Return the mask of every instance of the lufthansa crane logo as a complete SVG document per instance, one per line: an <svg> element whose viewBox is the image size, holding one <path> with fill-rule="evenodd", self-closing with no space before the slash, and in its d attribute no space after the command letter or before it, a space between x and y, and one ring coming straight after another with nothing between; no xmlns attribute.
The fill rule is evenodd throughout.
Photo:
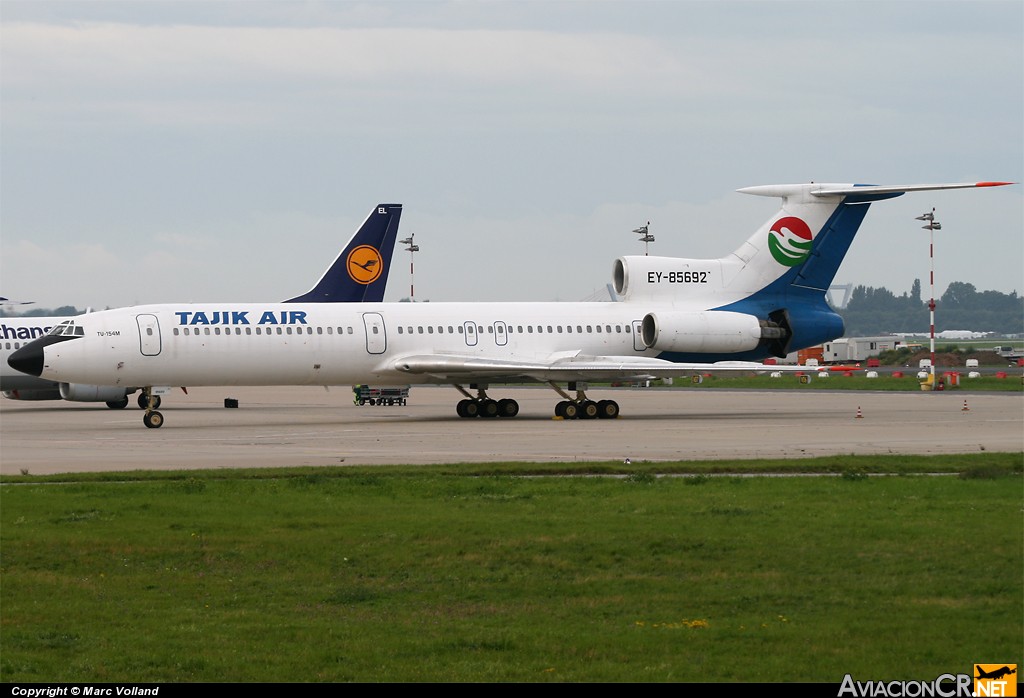
<svg viewBox="0 0 1024 698"><path fill-rule="evenodd" d="M778 263L790 267L796 266L804 262L810 254L813 236L809 227L803 220L795 217L782 217L771 226L768 236L768 246L771 254Z"/></svg>
<svg viewBox="0 0 1024 698"><path fill-rule="evenodd" d="M381 253L375 248L368 245L362 245L352 250L347 257L347 270L351 279L362 285L369 285L378 279L382 272L384 267Z"/></svg>

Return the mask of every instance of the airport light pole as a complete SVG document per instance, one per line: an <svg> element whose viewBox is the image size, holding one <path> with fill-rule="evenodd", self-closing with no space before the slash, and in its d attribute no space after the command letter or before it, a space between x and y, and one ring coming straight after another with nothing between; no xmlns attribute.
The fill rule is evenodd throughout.
<svg viewBox="0 0 1024 698"><path fill-rule="evenodd" d="M930 318L930 367L931 389L935 390L936 386L935 377L935 294L934 267L934 230L941 230L941 224L934 219L935 208L931 211L914 218L919 221L926 221L926 225L922 226L923 229L928 229L930 234L929 254L930 260L930 277L931 297L929 302Z"/></svg>
<svg viewBox="0 0 1024 698"><path fill-rule="evenodd" d="M409 237L400 241L401 244L406 245L406 250L410 252L410 302L414 302L414 253L420 250L420 247L414 243L414 234L411 234Z"/></svg>
<svg viewBox="0 0 1024 698"><path fill-rule="evenodd" d="M649 243L655 241L655 237L649 233L649 227L650 223L648 220L647 224L632 231L640 236L639 240L645 244L645 256L649 256Z"/></svg>

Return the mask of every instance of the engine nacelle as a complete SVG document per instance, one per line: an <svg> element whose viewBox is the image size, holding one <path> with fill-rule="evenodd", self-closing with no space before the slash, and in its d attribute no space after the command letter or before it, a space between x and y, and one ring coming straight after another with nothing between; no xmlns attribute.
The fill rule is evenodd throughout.
<svg viewBox="0 0 1024 698"><path fill-rule="evenodd" d="M778 327L766 326L754 315L724 311L685 312L681 311L653 312L643 317L641 334L643 342L647 348L663 351L694 353L737 353L755 349L766 339L776 339L780 331Z"/></svg>
<svg viewBox="0 0 1024 698"><path fill-rule="evenodd" d="M670 298L685 294L705 297L720 290L723 282L723 268L721 260L708 260L653 256L625 256L615 260L613 268L613 286L617 295L628 300Z"/></svg>
<svg viewBox="0 0 1024 698"><path fill-rule="evenodd" d="M115 402L127 398L127 390L122 388L81 384L59 383L60 395L62 399L70 401L91 402Z"/></svg>

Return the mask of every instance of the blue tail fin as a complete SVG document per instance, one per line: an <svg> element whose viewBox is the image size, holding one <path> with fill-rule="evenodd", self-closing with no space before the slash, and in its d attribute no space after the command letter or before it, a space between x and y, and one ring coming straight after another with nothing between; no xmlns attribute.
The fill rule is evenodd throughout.
<svg viewBox="0 0 1024 698"><path fill-rule="evenodd" d="M285 301L286 303L311 302L379 302L383 300L402 210L402 204L379 204L370 214L319 281L310 291Z"/></svg>

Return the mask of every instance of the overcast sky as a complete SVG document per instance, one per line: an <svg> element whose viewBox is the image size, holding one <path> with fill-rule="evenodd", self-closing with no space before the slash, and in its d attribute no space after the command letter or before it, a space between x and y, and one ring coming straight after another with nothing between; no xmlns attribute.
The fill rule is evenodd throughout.
<svg viewBox="0 0 1024 698"><path fill-rule="evenodd" d="M416 235L416 297L423 300L578 300L605 289L615 257L644 252L630 230L651 221L652 254L711 258L728 254L776 211L776 201L734 193L740 186L811 181L895 184L1024 179L1024 3L975 1L781 2L61 2L0 0L0 295L45 306L114 307L136 303L281 300L309 289L372 207L385 201L405 204L400 237ZM911 194L874 205L835 281L908 291L916 277L928 288L928 234L913 217L933 208L944 229L935 236L938 293L953 279L973 283L981 290L1024 291L1024 186L996 189ZM408 253L398 252L386 299L409 295Z"/></svg>

